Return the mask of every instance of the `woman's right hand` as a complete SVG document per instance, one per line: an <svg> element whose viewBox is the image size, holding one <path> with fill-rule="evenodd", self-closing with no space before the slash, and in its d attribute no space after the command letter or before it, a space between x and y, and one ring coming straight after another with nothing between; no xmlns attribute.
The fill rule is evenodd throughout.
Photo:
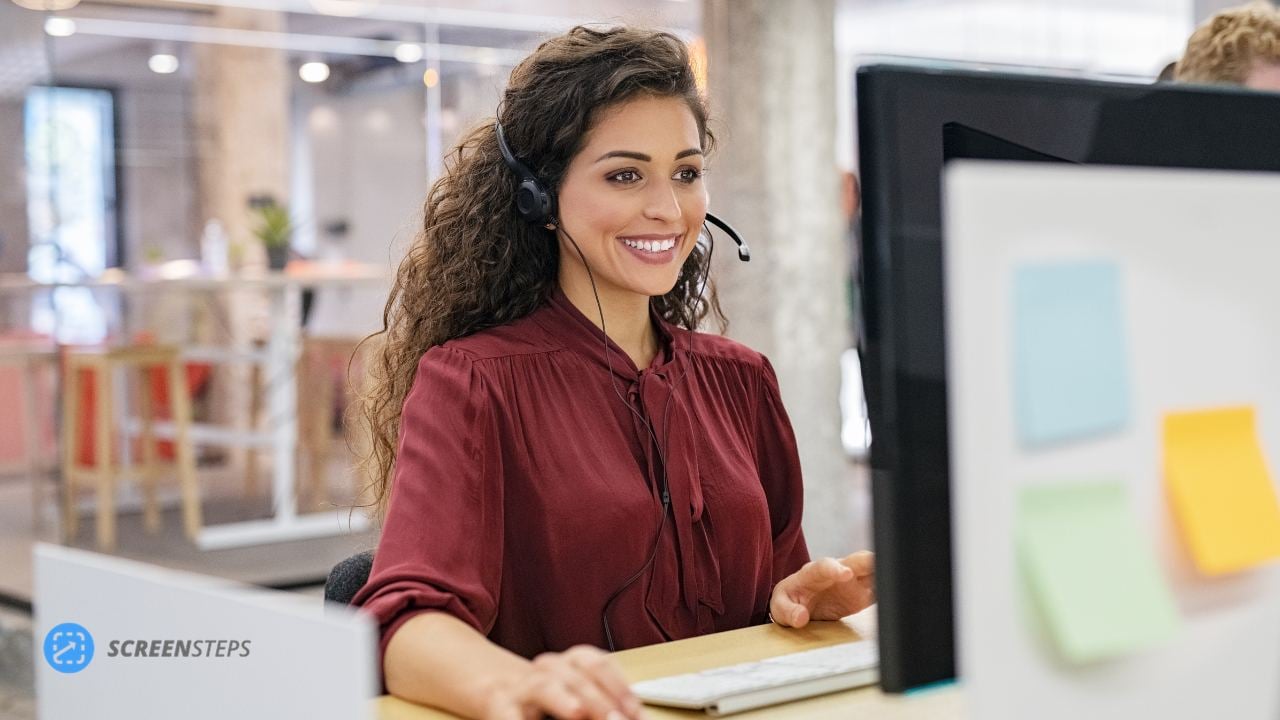
<svg viewBox="0 0 1280 720"><path fill-rule="evenodd" d="M486 708L485 720L539 720L546 715L559 720L638 720L644 717L641 704L632 693L617 664L606 652L592 646L580 645L561 653L545 653L534 658L525 673L508 686L496 688Z"/></svg>

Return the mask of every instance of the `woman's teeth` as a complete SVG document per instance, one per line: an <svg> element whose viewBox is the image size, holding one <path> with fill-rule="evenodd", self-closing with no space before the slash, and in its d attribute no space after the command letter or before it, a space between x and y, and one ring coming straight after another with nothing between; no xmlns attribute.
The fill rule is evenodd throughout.
<svg viewBox="0 0 1280 720"><path fill-rule="evenodd" d="M626 239L622 242L633 248L649 252L663 252L672 248L675 246L675 239L671 239L658 241L637 241Z"/></svg>

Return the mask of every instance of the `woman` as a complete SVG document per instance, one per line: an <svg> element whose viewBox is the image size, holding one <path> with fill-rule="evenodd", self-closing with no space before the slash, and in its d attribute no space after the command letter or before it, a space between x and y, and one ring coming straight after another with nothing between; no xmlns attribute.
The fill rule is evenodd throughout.
<svg viewBox="0 0 1280 720"><path fill-rule="evenodd" d="M635 718L642 712L613 661L604 652L772 621L795 627L856 612L871 603L871 559L868 553L810 562L800 525L802 486L794 439L771 367L761 355L722 337L693 332L708 312L723 320L713 287L705 288L711 253L698 243L709 200L702 178L712 138L684 45L670 34L623 28L601 31L580 27L543 44L513 71L496 123L483 123L464 139L426 201L424 230L402 264L384 316L385 343L365 408L375 432L375 461L385 522L370 581L354 600L381 622L385 686L395 695L471 717Z"/></svg>

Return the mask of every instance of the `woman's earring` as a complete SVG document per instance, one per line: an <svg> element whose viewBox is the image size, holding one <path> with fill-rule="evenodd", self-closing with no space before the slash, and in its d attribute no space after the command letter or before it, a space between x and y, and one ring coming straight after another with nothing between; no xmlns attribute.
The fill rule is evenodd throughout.
<svg viewBox="0 0 1280 720"><path fill-rule="evenodd" d="M554 222L548 222L543 226L548 230L554 230L558 227L557 226Z"/></svg>

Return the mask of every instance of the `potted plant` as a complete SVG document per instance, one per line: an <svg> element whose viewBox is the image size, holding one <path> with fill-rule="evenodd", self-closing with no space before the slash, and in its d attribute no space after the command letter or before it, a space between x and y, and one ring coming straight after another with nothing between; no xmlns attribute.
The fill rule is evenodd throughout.
<svg viewBox="0 0 1280 720"><path fill-rule="evenodd" d="M262 243L267 253L269 269L282 270L287 263L291 238L295 228L286 207L279 205L274 200L252 204L252 211L256 218L257 222L253 232Z"/></svg>

